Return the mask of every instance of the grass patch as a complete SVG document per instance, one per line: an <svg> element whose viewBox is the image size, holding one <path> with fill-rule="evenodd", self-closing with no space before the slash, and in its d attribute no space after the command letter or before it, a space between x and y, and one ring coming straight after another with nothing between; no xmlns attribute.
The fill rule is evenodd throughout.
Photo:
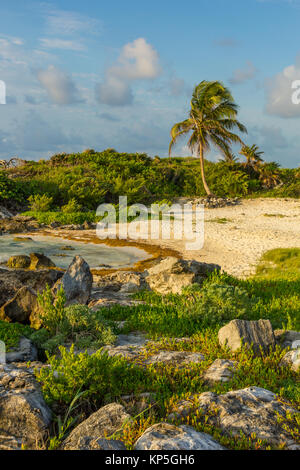
<svg viewBox="0 0 300 470"><path fill-rule="evenodd" d="M276 249L268 251L264 254L258 267L257 266L256 276L271 279L287 279L292 281L290 282L296 281L300 282L300 248L288 248L284 249Z"/></svg>
<svg viewBox="0 0 300 470"><path fill-rule="evenodd" d="M232 220L227 218L215 218L213 219L207 220L207 222L217 223L220 224L224 224L232 222Z"/></svg>
<svg viewBox="0 0 300 470"><path fill-rule="evenodd" d="M264 217L283 218L287 217L286 215L280 214L274 214L266 213L265 212Z"/></svg>

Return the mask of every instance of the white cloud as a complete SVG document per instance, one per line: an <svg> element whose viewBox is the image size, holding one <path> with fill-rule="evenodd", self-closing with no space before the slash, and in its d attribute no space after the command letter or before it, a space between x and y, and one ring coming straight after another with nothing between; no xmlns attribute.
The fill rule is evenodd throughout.
<svg viewBox="0 0 300 470"><path fill-rule="evenodd" d="M292 82L295 80L300 80L300 55L296 60L295 65L291 65L285 68L279 73L266 81L265 87L266 99L266 112L269 114L278 116L284 118L300 117L300 105L293 104L292 100L292 96L295 90L292 89Z"/></svg>
<svg viewBox="0 0 300 470"><path fill-rule="evenodd" d="M45 88L48 94L53 101L58 104L63 105L71 104L79 101L78 95L78 91L76 87L71 78L67 74L56 67L52 65L45 70L39 70L37 73L37 77L42 86Z"/></svg>
<svg viewBox="0 0 300 470"><path fill-rule="evenodd" d="M81 14L76 12L68 11L58 9L50 8L46 5L45 11L45 15L47 26L47 30L49 34L70 36L71 35L78 35L78 33L92 33L92 34L100 32L102 28L101 23L97 20L86 15Z"/></svg>
<svg viewBox="0 0 300 470"><path fill-rule="evenodd" d="M143 38L139 38L132 42L125 45L122 50L117 62L106 71L104 82L98 85L96 91L98 100L102 103L111 105L120 106L132 103L133 99L131 84L138 80L152 80L159 76L161 69L159 62L159 57L157 51Z"/></svg>
<svg viewBox="0 0 300 470"><path fill-rule="evenodd" d="M234 71L232 76L229 80L231 84L241 84L255 77L257 71L254 65L251 61L248 61L245 67Z"/></svg>
<svg viewBox="0 0 300 470"><path fill-rule="evenodd" d="M57 38L42 38L40 39L41 47L43 47L49 49L57 49L66 50L79 51L83 51L85 48L80 42L76 41L68 40L64 40Z"/></svg>

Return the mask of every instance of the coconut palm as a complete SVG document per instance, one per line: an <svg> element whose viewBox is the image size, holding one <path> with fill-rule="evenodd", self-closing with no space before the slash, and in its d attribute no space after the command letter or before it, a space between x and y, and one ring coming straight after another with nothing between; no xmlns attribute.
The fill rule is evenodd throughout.
<svg viewBox="0 0 300 470"><path fill-rule="evenodd" d="M260 166L259 171L259 179L263 185L264 187L269 189L276 186L281 182L279 165L275 162L269 162L271 163L266 163Z"/></svg>
<svg viewBox="0 0 300 470"><path fill-rule="evenodd" d="M265 152L259 151L258 145L252 145L251 147L246 145L245 145L240 149L240 154L244 156L247 160L245 164L246 167L250 168L250 167L257 171L263 161L262 156Z"/></svg>
<svg viewBox="0 0 300 470"><path fill-rule="evenodd" d="M237 113L237 107L229 90L220 81L203 81L194 88L191 103L191 108L187 119L174 125L171 131L171 140L169 148L169 153L170 159L172 149L179 137L187 134L191 134L189 138L188 145L192 152L199 154L202 180L206 192L210 197L212 194L206 181L204 165L204 156L210 149L212 143L226 157L231 151L231 143L240 143L244 145L240 137L231 131L236 128L241 132L247 132L245 127L236 119Z"/></svg>

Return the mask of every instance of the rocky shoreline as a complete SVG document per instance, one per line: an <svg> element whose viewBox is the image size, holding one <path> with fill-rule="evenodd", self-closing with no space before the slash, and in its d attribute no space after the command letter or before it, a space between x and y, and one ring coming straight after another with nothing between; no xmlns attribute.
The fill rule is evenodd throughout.
<svg viewBox="0 0 300 470"><path fill-rule="evenodd" d="M94 310L116 304L128 306L135 302L130 295L145 288L164 294L170 292L179 293L186 287L196 282L200 284L209 272L220 267L170 258L163 259L145 273L123 272L93 277L83 258L75 257L66 274L55 270L28 270L12 269L8 271L0 270L1 318L26 323L31 320L37 306L36 295L49 282L55 295L60 285L64 287L67 303L77 303L86 304ZM276 417L299 412L284 402L279 402L273 392L254 386L246 389L238 390L219 395L209 392L191 396L188 401L179 401L170 412L166 421L151 426L139 437L134 446L134 450L224 450L223 446L209 435L183 424L193 409L208 415L208 423L221 429L225 435L237 434L242 430L245 436L255 435L271 445L300 450L300 446L287 433ZM27 340L22 337L19 347L7 354L7 364L0 367L0 449L43 448L51 427L52 413L46 404L34 374L34 369L48 367L47 363L38 362L37 349ZM110 438L127 422L133 420L130 408L146 410L156 398L150 393L141 396L121 397L119 403L111 403L101 408L76 427L59 447L66 450L127 450L122 441ZM201 352L155 349L158 343L149 341L141 331L126 335L119 335L115 344L102 349L111 357L120 357L143 368L158 364L186 370L205 361L205 356ZM253 321L233 320L219 331L219 344L234 351L240 347L242 340L245 345L252 345L258 355L262 349L266 352L277 344L283 347L291 346L293 341L300 340L300 333L289 331L273 331L271 324L268 320ZM229 360L217 359L204 373L203 380L209 383L225 383L234 377L237 364ZM288 351L281 367L293 367L295 371L300 368L297 350L292 356ZM173 343L189 343L189 338L172 338ZM216 408L220 409L217 415L208 411ZM32 361L29 367L24 363ZM18 289L14 295L12 288Z"/></svg>

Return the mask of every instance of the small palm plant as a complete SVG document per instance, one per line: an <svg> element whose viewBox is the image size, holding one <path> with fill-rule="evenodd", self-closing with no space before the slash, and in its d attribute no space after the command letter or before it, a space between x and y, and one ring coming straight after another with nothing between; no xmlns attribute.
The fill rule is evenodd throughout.
<svg viewBox="0 0 300 470"><path fill-rule="evenodd" d="M253 168L256 172L258 169L263 162L262 156L265 152L259 151L258 145L252 145L251 147L246 145L245 145L240 149L240 154L244 156L246 158L246 162L244 165L249 168Z"/></svg>
<svg viewBox="0 0 300 470"><path fill-rule="evenodd" d="M281 182L279 165L275 162L269 162L271 163L266 163L260 166L259 171L259 179L264 187L268 189L272 188L280 184Z"/></svg>
<svg viewBox="0 0 300 470"><path fill-rule="evenodd" d="M169 153L170 159L172 149L179 137L187 134L191 134L188 142L188 146L192 152L199 154L201 173L204 188L208 196L213 195L206 181L204 163L204 155L209 151L212 143L226 158L231 152L231 147L232 143L240 143L244 145L240 137L231 131L236 128L241 132L247 132L245 127L236 119L237 115L237 107L229 90L219 81L203 81L195 87L192 97L190 110L188 119L174 125L171 131L171 140L169 148Z"/></svg>

